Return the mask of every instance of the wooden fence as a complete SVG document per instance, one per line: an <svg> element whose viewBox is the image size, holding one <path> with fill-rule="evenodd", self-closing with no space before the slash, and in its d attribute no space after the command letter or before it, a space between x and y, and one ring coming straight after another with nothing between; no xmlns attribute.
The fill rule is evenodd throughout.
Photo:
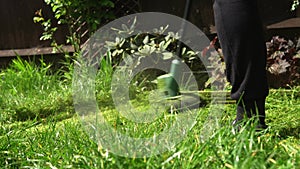
<svg viewBox="0 0 300 169"><path fill-rule="evenodd" d="M42 9L45 17L53 18L50 8L45 4L43 0L1 0L0 3L0 51L14 49L22 49L42 47L49 47L49 42L41 41L39 39L42 32L42 27L38 24L33 23L33 18L37 9ZM179 16L183 16L185 1L183 0L115 0L116 6L115 11L118 17L120 16L132 13L144 11L153 11L169 13ZM288 0L259 0L263 18L265 24L268 25L272 23L296 16L296 12L290 12L290 8L291 2ZM214 22L213 19L212 0L194 0L192 3L188 19L190 21L207 33L210 33L210 29ZM61 29L56 34L56 38L58 42L63 43L65 38L66 33L65 29ZM2 54L0 52L0 56L6 56Z"/></svg>

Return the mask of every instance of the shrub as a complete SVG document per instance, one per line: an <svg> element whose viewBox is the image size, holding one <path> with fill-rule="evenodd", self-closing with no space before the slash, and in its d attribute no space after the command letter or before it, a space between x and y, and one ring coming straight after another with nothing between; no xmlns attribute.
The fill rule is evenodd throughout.
<svg viewBox="0 0 300 169"><path fill-rule="evenodd" d="M292 0L293 2L291 8L292 11L296 10L298 8L299 4L299 0Z"/></svg>
<svg viewBox="0 0 300 169"><path fill-rule="evenodd" d="M267 68L269 83L270 87L276 88L300 85L300 51L297 47L293 41L284 39L284 38L278 36L274 36L270 41L266 43L267 47Z"/></svg>
<svg viewBox="0 0 300 169"><path fill-rule="evenodd" d="M290 40L287 40L283 38L278 36L274 36L269 42L266 42L267 50L267 66L266 66L269 85L272 88L278 88L282 87L283 88L287 87L296 86L300 84L300 44L298 41L299 46L295 45L296 43ZM206 86L212 83L221 82L226 82L226 79L220 75L225 73L225 69L224 60L223 54L219 44L217 42L215 38L211 43L211 46L207 48L207 52L211 48L216 48L217 52L211 53L210 59L216 60L211 63L219 64L223 64L220 68L220 70L213 70L214 76L206 82Z"/></svg>
<svg viewBox="0 0 300 169"><path fill-rule="evenodd" d="M168 26L163 26L159 28L153 30L154 33L139 33L127 38L123 38L121 34L129 34L134 31L136 22L135 20L130 26L123 25L121 29L114 29L120 36L116 37L115 41L106 41L106 48L111 54L113 67L115 67L123 61L129 65L134 65L134 69L141 66L142 60L150 56L153 64L160 62L166 65L171 65L172 60L175 59L175 55L179 56L189 67L193 72L205 71L205 67L200 58L196 55L200 55L199 51L192 51L189 47L184 44L178 45L181 43L177 40L180 38L178 33L174 32L168 31ZM139 74L140 77L145 77L149 79L147 80L138 78L134 78L138 80L148 84L148 86L151 86L151 81L155 79L157 76L167 73L157 69L148 69ZM194 75L198 83L198 87L203 89L205 81L209 78L207 73L201 74L195 74ZM131 63L131 62L135 61L135 64Z"/></svg>
<svg viewBox="0 0 300 169"><path fill-rule="evenodd" d="M43 26L44 30L40 40L51 40L54 47L59 50L63 50L58 43L57 45L53 35L57 31L58 27L53 25L66 25L69 33L66 39L68 44L69 43L73 46L75 51L78 52L80 51L81 40L84 35L90 35L104 22L109 19L114 18L114 14L110 9L114 8L114 3L110 0L44 0L46 4L50 6L56 20L54 21L50 19L44 18L43 14L41 9L35 13L34 22L39 23Z"/></svg>

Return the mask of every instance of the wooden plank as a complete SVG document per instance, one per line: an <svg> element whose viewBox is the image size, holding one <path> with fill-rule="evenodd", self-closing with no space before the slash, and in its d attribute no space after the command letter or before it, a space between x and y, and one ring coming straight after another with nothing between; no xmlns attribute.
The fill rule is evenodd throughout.
<svg viewBox="0 0 300 169"><path fill-rule="evenodd" d="M275 23L268 26L267 25L267 29L276 29L291 28L300 28L300 17L296 17L298 18L292 18L285 20L284 20L280 22Z"/></svg>
<svg viewBox="0 0 300 169"><path fill-rule="evenodd" d="M0 50L0 58L3 57L14 57L19 55L20 56L30 56L41 55L54 54L58 54L62 52L58 51L54 51L53 48L54 47L41 47L43 48L36 47L38 48L21 49L4 50ZM74 50L72 46L63 46L62 49L67 52L70 53L74 52Z"/></svg>

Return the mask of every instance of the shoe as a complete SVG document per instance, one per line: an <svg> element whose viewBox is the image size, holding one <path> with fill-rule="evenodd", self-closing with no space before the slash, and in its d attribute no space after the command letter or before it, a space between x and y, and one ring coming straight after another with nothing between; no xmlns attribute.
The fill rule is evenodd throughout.
<svg viewBox="0 0 300 169"><path fill-rule="evenodd" d="M240 131L242 127L242 123L240 122L243 120L239 120L235 119L232 123L233 129L234 127L235 132L239 132Z"/></svg>
<svg viewBox="0 0 300 169"><path fill-rule="evenodd" d="M259 124L257 125L256 126L256 131L262 131L267 129L269 127L265 124Z"/></svg>

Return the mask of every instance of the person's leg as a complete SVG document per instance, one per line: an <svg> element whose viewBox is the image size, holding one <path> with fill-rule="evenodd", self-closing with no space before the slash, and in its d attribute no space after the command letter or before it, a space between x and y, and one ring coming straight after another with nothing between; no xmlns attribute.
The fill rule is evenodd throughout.
<svg viewBox="0 0 300 169"><path fill-rule="evenodd" d="M251 107L254 103L251 104L251 102L246 102L245 100L241 99L237 101L236 102L236 106L237 108L236 119L234 120L239 121L243 120L246 115L248 117L246 118L250 118L252 117L251 108Z"/></svg>
<svg viewBox="0 0 300 169"><path fill-rule="evenodd" d="M255 101L256 105L256 111L257 109L256 113L258 120L259 124L258 122L257 128L262 129L266 129L268 127L265 122L265 116L266 118L265 111L265 100L267 99L263 98L262 99L258 99Z"/></svg>
<svg viewBox="0 0 300 169"><path fill-rule="evenodd" d="M255 104L259 105L259 114L261 114L261 121L264 121L265 114L264 109L264 105L265 99L258 99L261 98L265 98L268 94L268 87L266 75L266 48L264 40L263 32L255 0L215 0L214 6L215 20L217 32L225 59L227 80L229 81L232 86L231 95L232 99L237 100L238 104L237 103L236 121L240 121L246 114L249 118L256 114ZM255 100L259 100L257 103Z"/></svg>
<svg viewBox="0 0 300 169"><path fill-rule="evenodd" d="M258 10L256 4L256 0L215 0L214 7L216 30L217 28L217 33L223 53L226 65L226 72L227 80L232 84L231 96L234 100L238 100L242 97L245 99L265 98L268 94L268 87L266 75L266 54L267 54L262 25L258 14Z"/></svg>
<svg viewBox="0 0 300 169"><path fill-rule="evenodd" d="M242 100L237 103L237 110L236 117L233 123L233 125L239 125L243 120L246 115L248 119L254 120L254 122L257 122L257 128L262 129L268 128L265 122L265 98L261 98L263 99L249 100Z"/></svg>

